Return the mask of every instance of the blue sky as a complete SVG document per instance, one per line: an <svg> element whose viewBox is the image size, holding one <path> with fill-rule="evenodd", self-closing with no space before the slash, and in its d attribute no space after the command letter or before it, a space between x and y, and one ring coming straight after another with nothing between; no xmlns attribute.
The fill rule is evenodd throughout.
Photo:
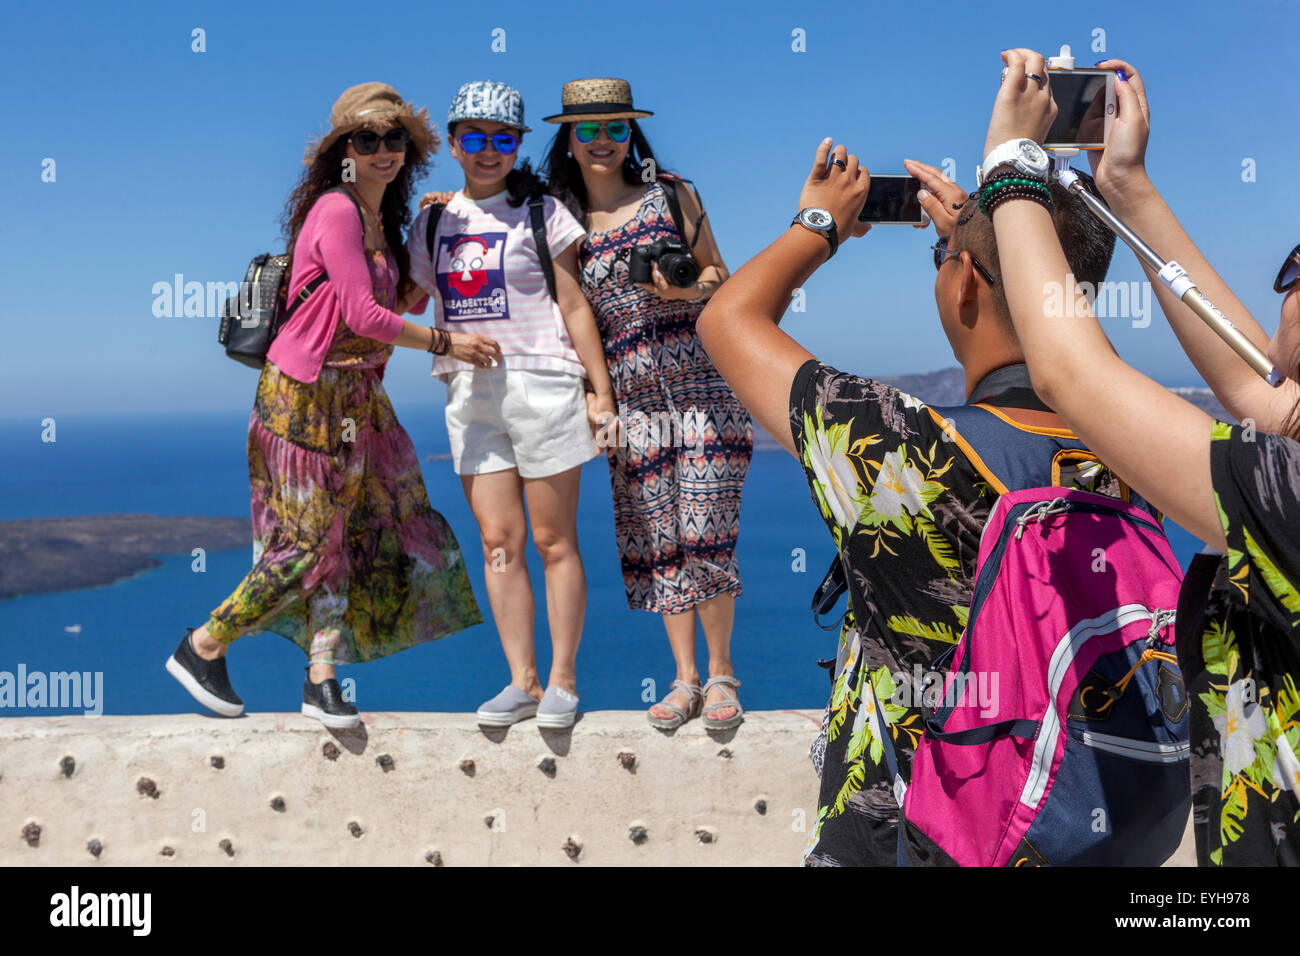
<svg viewBox="0 0 1300 956"><path fill-rule="evenodd" d="M846 142L876 172L902 172L902 158L957 162L959 183L972 187L1004 47L1025 45L1049 52L1069 42L1081 65L1092 65L1093 30L1104 29L1106 53L1130 60L1144 72L1154 112L1149 167L1184 224L1270 333L1278 320L1271 276L1298 236L1290 172L1300 145L1291 111L1299 46L1294 2L1145 4L1117 3L882 4L705 3L244 3L10 4L1 46L7 144L0 161L7 201L0 236L5 283L0 417L250 407L255 374L225 358L215 342L215 319L153 317L153 284L182 273L189 282L237 280L254 253L282 248L277 222L309 136L319 132L338 93L358 81L383 80L442 120L456 88L467 79L496 78L521 88L533 129L522 151L541 155L565 79L615 74L631 81L638 105L656 111L644 127L663 163L699 183L725 259L734 270L787 227L816 142L827 134ZM786 317L787 328L825 362L869 375L927 371L954 364L933 306L932 232L893 226L851 243L808 284L807 312ZM1199 383L1157 310L1150 328L1133 330L1127 318L1106 323L1122 355L1169 385ZM385 378L395 402L443 401L443 389L428 378L425 356L399 349ZM455 189L459 170L442 154L425 185ZM1111 279L1139 279L1132 254L1120 247ZM206 53L191 52L192 29L206 31ZM506 53L491 52L492 30L505 29ZM791 52L794 29L805 30L807 53ZM1242 182L1242 161L1255 160L1257 181ZM45 158L55 159L56 181L41 181Z"/></svg>

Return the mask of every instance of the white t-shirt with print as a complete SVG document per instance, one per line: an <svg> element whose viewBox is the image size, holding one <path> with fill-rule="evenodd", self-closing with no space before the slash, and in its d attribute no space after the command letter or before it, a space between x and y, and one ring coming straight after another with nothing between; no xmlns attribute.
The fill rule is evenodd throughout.
<svg viewBox="0 0 1300 956"><path fill-rule="evenodd" d="M506 368L558 370L583 376L586 372L572 344L558 304L550 297L534 240L528 203L510 207L506 190L484 200L470 199L461 189L442 212L434 239L434 257L425 243L429 209L422 210L411 227L407 243L412 279L430 295L436 328L490 336L500 344ZM543 198L548 246L553 260L586 233L568 209L549 195ZM475 369L474 365L446 356L434 356L433 375L444 379L453 371Z"/></svg>

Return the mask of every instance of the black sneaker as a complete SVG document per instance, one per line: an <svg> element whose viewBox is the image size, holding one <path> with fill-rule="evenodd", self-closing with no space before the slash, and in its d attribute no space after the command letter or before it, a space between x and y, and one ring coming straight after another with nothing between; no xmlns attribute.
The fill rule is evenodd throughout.
<svg viewBox="0 0 1300 956"><path fill-rule="evenodd" d="M186 628L187 632L174 653L166 662L166 670L203 706L223 716L230 717L241 716L245 705L230 685L224 656L211 660L202 659L193 648L192 639L193 628Z"/></svg>
<svg viewBox="0 0 1300 956"><path fill-rule="evenodd" d="M312 683L309 672L303 685L303 702L301 712L305 715L319 720L325 727L333 729L345 729L357 726L361 722L357 708L344 700L341 689L336 679L329 678L319 684Z"/></svg>

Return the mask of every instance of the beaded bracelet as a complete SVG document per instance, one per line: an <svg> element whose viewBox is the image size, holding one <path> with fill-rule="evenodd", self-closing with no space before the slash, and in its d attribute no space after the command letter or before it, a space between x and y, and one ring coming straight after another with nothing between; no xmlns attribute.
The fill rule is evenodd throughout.
<svg viewBox="0 0 1300 956"><path fill-rule="evenodd" d="M984 210L985 214L991 217L996 208L1008 200L1025 199L1038 203L1051 213L1054 207L1051 196L1041 191L1017 186L1002 191L990 199Z"/></svg>
<svg viewBox="0 0 1300 956"><path fill-rule="evenodd" d="M1050 192L1047 186L1039 180L1016 176L1008 176L985 183L980 191L980 203L981 209L987 211L987 207L991 199L1008 189L1027 189L1040 192L1050 201Z"/></svg>

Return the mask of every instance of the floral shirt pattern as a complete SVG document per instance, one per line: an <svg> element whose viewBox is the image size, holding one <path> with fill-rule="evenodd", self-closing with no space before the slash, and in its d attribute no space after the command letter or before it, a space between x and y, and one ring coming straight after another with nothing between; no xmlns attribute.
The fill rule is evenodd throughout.
<svg viewBox="0 0 1300 956"><path fill-rule="evenodd" d="M1199 865L1300 865L1300 689L1300 444L1274 435L1260 435L1217 422L1212 433L1211 475L1229 552L1208 566L1212 579L1208 599L1205 594L1206 577L1195 572L1211 559L1201 554L1188 573L1181 602L1178 652L1192 700L1191 727L1194 821ZM1201 613L1183 615L1185 607L1199 605Z"/></svg>
<svg viewBox="0 0 1300 956"><path fill-rule="evenodd" d="M814 500L849 570L850 611L841 630L833 688L826 715L824 751L814 746L814 765L822 764L818 816L803 858L807 865L894 865L897 860L897 807L877 730L876 708L881 707L904 780L910 782L912 757L922 731L923 716L906 686L956 643L965 627L981 534L998 496L925 404L888 385L844 373L810 360L797 372L791 394L791 431ZM1111 473L1100 466L1088 472L1086 490L1116 495L1119 486Z"/></svg>

